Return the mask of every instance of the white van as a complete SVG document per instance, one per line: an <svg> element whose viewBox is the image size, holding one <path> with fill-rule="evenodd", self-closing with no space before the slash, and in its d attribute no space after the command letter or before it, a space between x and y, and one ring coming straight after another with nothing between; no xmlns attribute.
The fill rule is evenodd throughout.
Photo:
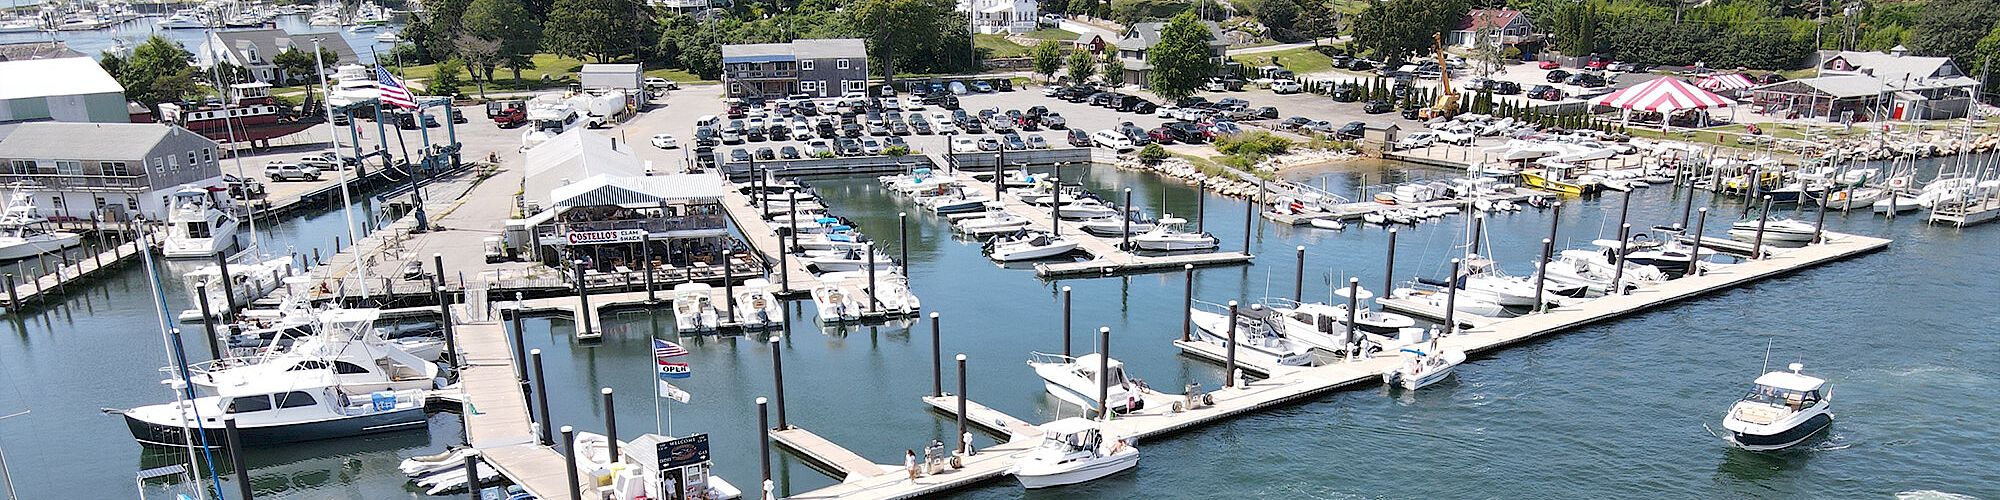
<svg viewBox="0 0 2000 500"><path fill-rule="evenodd" d="M1132 142L1122 134L1112 130L1104 129L1091 134L1092 142L1095 146L1100 147L1109 148L1121 152L1133 150L1134 146Z"/></svg>
<svg viewBox="0 0 2000 500"><path fill-rule="evenodd" d="M714 115L702 115L695 123L696 127L709 127L714 128L719 125L719 118Z"/></svg>

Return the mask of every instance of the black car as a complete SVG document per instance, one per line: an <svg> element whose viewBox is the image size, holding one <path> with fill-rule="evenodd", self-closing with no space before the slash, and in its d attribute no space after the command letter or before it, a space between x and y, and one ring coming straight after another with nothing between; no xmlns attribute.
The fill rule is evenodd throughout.
<svg viewBox="0 0 2000 500"><path fill-rule="evenodd" d="M1134 105L1131 111L1134 113L1144 115L1153 115L1158 109L1158 105L1155 103L1141 99L1138 104Z"/></svg>
<svg viewBox="0 0 2000 500"><path fill-rule="evenodd" d="M1280 130L1296 130L1311 122L1311 119L1301 116L1294 116L1284 119L1275 126Z"/></svg>
<svg viewBox="0 0 2000 500"><path fill-rule="evenodd" d="M1766 84L1773 84L1786 81L1786 77L1780 74L1773 72L1775 73L1769 73L1757 80L1759 83Z"/></svg>
<svg viewBox="0 0 2000 500"><path fill-rule="evenodd" d="M1569 84L1588 88L1601 87L1606 85L1605 79L1598 75L1590 73L1577 73L1570 76L1565 82Z"/></svg>
<svg viewBox="0 0 2000 500"><path fill-rule="evenodd" d="M752 160L750 152L744 149L738 148L730 150L730 161L735 162L748 162Z"/></svg>
<svg viewBox="0 0 2000 500"><path fill-rule="evenodd" d="M746 128L744 133L746 140L754 142L761 142L766 140L768 129L764 127L759 126L757 127L750 127Z"/></svg>
<svg viewBox="0 0 2000 500"><path fill-rule="evenodd" d="M698 126L695 131L694 138L697 146L713 146L719 144L719 134L712 126Z"/></svg>
<svg viewBox="0 0 2000 500"><path fill-rule="evenodd" d="M955 95L946 94L935 104L944 109L950 109L955 110L960 108L960 104L958 99Z"/></svg>
<svg viewBox="0 0 2000 500"><path fill-rule="evenodd" d="M998 90L1004 92L1009 92L1014 91L1014 88L1011 79L999 79L994 82Z"/></svg>
<svg viewBox="0 0 2000 500"><path fill-rule="evenodd" d="M1405 108L1400 111L1401 116L1406 119L1415 120L1420 119L1421 107L1408 107L1410 108Z"/></svg>
<svg viewBox="0 0 2000 500"><path fill-rule="evenodd" d="M1391 96L1397 100L1401 100L1408 96L1412 91L1413 87L1409 85L1400 83L1393 86L1391 90Z"/></svg>
<svg viewBox="0 0 2000 500"><path fill-rule="evenodd" d="M1191 96L1179 100L1176 104L1177 107L1186 108L1206 108L1212 105L1206 98L1198 96Z"/></svg>
<svg viewBox="0 0 2000 500"><path fill-rule="evenodd" d="M695 149L695 158L697 168L706 169L715 167L716 159L713 147L704 146L700 146Z"/></svg>
<svg viewBox="0 0 2000 500"><path fill-rule="evenodd" d="M779 155L784 159L801 159L802 157L800 150L796 147L791 145L787 145L779 148Z"/></svg>
<svg viewBox="0 0 2000 500"><path fill-rule="evenodd" d="M1102 107L1113 101L1118 95L1108 92L1100 92L1091 95L1085 103L1091 106L1097 106Z"/></svg>
<svg viewBox="0 0 2000 500"><path fill-rule="evenodd" d="M852 138L844 137L836 140L836 153L841 156L857 156L863 154L864 151L860 142Z"/></svg>
<svg viewBox="0 0 2000 500"><path fill-rule="evenodd" d="M761 147L756 152L756 158L759 160L776 160L776 153L774 149L770 147Z"/></svg>
<svg viewBox="0 0 2000 500"><path fill-rule="evenodd" d="M857 138L861 136L863 132L862 128L858 123L852 122L847 122L842 124L841 129L841 136L845 138Z"/></svg>
<svg viewBox="0 0 2000 500"><path fill-rule="evenodd" d="M1275 119L1279 117L1279 112L1277 108L1270 106L1265 106L1253 110L1248 113L1252 119Z"/></svg>
<svg viewBox="0 0 2000 500"><path fill-rule="evenodd" d="M1493 81L1491 87L1491 92L1495 94L1506 95L1514 95L1522 92L1522 88L1518 83L1510 81Z"/></svg>
<svg viewBox="0 0 2000 500"><path fill-rule="evenodd" d="M774 141L783 141L790 140L790 130L788 126L775 124L768 127L767 137Z"/></svg>
<svg viewBox="0 0 2000 500"><path fill-rule="evenodd" d="M830 139L836 136L838 131L832 120L821 120L816 125L816 130L819 138Z"/></svg>
<svg viewBox="0 0 2000 500"><path fill-rule="evenodd" d="M985 127L981 120L973 119L971 120L966 120L960 124L961 129L966 133L975 134L985 133Z"/></svg>
<svg viewBox="0 0 2000 500"><path fill-rule="evenodd" d="M1562 83L1571 76L1571 73L1565 70L1561 70L1551 70L1546 74L1545 79L1548 83Z"/></svg>
<svg viewBox="0 0 2000 500"><path fill-rule="evenodd" d="M1346 124L1335 131L1334 136L1337 139L1358 139L1364 135L1366 127L1365 123L1358 121L1354 121Z"/></svg>
<svg viewBox="0 0 2000 500"><path fill-rule="evenodd" d="M910 127L913 132L920 135L932 135L934 131L929 121L922 117L922 115L913 115L909 122Z"/></svg>
<svg viewBox="0 0 2000 500"><path fill-rule="evenodd" d="M1549 85L1536 85L1527 92L1528 97L1535 99L1550 100L1560 100L1563 94L1561 90Z"/></svg>
<svg viewBox="0 0 2000 500"><path fill-rule="evenodd" d="M1363 111L1369 114L1378 114L1392 111L1393 106L1388 101L1380 100L1370 100L1364 104Z"/></svg>
<svg viewBox="0 0 2000 500"><path fill-rule="evenodd" d="M1365 71L1375 68L1374 64L1364 59L1356 58L1349 62L1347 69L1354 71Z"/></svg>
<svg viewBox="0 0 2000 500"><path fill-rule="evenodd" d="M1037 116L1037 117L1049 114L1049 109L1045 106L1036 105L1038 106L1033 106L1027 109L1026 114L1030 116Z"/></svg>
<svg viewBox="0 0 2000 500"><path fill-rule="evenodd" d="M1339 102L1353 102L1358 100L1360 92L1355 84L1351 83L1342 83L1335 86L1331 95L1332 100Z"/></svg>
<svg viewBox="0 0 2000 500"><path fill-rule="evenodd" d="M1115 110L1123 112L1129 112L1134 111L1138 104L1146 101L1138 96L1126 95L1119 95L1114 101L1107 106Z"/></svg>
<svg viewBox="0 0 2000 500"><path fill-rule="evenodd" d="M1163 126L1176 143L1196 144L1206 142L1207 134L1199 124L1186 122L1174 122Z"/></svg>
<svg viewBox="0 0 2000 500"><path fill-rule="evenodd" d="M1247 109L1250 103L1246 100L1232 97L1227 97L1216 101L1216 108L1227 110L1238 110Z"/></svg>
<svg viewBox="0 0 2000 500"><path fill-rule="evenodd" d="M1080 129L1069 129L1067 133L1067 142L1074 147L1092 147L1092 142L1089 134Z"/></svg>

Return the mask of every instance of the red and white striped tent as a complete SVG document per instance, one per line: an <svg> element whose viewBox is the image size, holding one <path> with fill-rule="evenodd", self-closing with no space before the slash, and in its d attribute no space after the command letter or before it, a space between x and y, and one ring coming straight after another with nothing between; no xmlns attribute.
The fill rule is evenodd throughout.
<svg viewBox="0 0 2000 500"><path fill-rule="evenodd" d="M1695 84L1700 88L1712 91L1729 91L1746 89L1756 86L1755 82L1745 75L1737 73L1709 75Z"/></svg>
<svg viewBox="0 0 2000 500"><path fill-rule="evenodd" d="M1731 100L1672 77L1663 77L1589 100L1592 105L1644 111L1669 112L1691 109L1703 109L1729 106Z"/></svg>

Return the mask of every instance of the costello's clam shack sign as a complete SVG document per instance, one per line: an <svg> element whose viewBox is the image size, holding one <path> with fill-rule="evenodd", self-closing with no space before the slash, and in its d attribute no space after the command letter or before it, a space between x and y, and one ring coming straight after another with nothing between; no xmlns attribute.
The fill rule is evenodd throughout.
<svg viewBox="0 0 2000 500"><path fill-rule="evenodd" d="M647 231L643 229L618 229L614 230L572 231L564 234L564 241L571 246L579 246L624 243L636 243L645 241L647 237Z"/></svg>

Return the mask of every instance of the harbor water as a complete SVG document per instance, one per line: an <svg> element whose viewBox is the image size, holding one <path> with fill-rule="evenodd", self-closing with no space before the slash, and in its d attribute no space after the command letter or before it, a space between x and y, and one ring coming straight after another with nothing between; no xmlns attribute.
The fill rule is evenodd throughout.
<svg viewBox="0 0 2000 500"><path fill-rule="evenodd" d="M2000 401L1980 389L2000 378L1990 360L2000 351L1987 337L2000 315L1990 304L2000 237L1992 227L1930 228L1915 214L1890 221L1871 213L1827 214L1828 229L1895 239L1889 249L1472 358L1452 380L1415 392L1364 386L1146 442L1138 469L1084 485L1025 493L1008 478L952 494L960 498L1464 497L1773 497L1882 497L1925 491L2000 497L1991 465L2000 457ZM1112 328L1112 355L1156 390L1178 392L1188 381L1219 388L1222 368L1179 354L1181 273L1048 281L985 260L977 243L953 239L946 223L882 189L872 178L812 180L827 204L897 254L897 211L910 211L909 275L927 310L942 314L943 355L967 354L970 399L1035 422L1081 413L1047 395L1024 362L1031 351L1062 352L1060 288L1074 287L1074 353L1095 352L1097 327ZM169 400L157 368L166 363L144 274L135 265L51 304L0 321L0 415L29 409L30 414L0 421L0 443L22 498L105 498L134 496L133 472L173 460L143 455L118 418L98 412ZM603 432L599 387L615 388L620 434L628 438L661 425L675 434L710 433L718 474L749 490L759 476L755 397L772 396L771 347L760 335L677 337L670 311L607 315L603 343L575 345L568 318L529 318L528 346L545 350L554 424ZM935 438L951 442L955 424L917 401L932 388L928 323L816 327L809 302L794 302L791 328L777 347L786 367L786 420L886 465ZM463 442L460 422L440 413L426 430L251 451L247 457L258 496L301 498L422 498L394 468L397 460ZM1304 296L1326 301L1329 285L1357 276L1368 289L1381 288L1387 233L1359 223L1339 232L1254 222L1249 241L1255 264L1198 270L1196 299L1214 302L1292 295L1295 246L1307 247ZM1772 368L1796 361L1831 383L1837 419L1829 435L1790 452L1752 453L1733 450L1707 431L1764 367L1767 344ZM1099 166L1065 172L1113 200L1125 186L1151 214L1195 215L1197 194L1175 179ZM1395 281L1447 275L1447 259L1463 254L1464 217L1401 228ZM1482 246L1512 274L1528 275L1552 220L1549 211L1491 214ZM1622 194L1565 202L1557 248L1587 247L1592 238L1614 238ZM675 382L694 396L690 403L655 406L650 338L674 339L688 348L693 377ZM1350 196L1362 184L1464 174L1385 163L1292 174ZM308 252L341 231L337 211L284 221L267 238ZM1642 227L1680 222L1682 199L1663 185L1631 193L1631 224ZM1228 251L1243 246L1245 202L1210 197L1200 218ZM779 494L800 493L838 481L773 447ZM1695 205L1711 205L1710 236L1744 213L1740 201L1699 193ZM187 488L152 482L148 497ZM190 332L186 349L194 360L206 355ZM170 308L187 306L168 278ZM956 371L945 366L944 390L955 391ZM995 439L975 430L981 446Z"/></svg>
<svg viewBox="0 0 2000 500"><path fill-rule="evenodd" d="M46 41L60 41L70 48L93 58L99 58L104 51L127 51L143 43L152 35L159 35L179 44L189 52L199 52L209 30L195 29L159 29L156 25L164 16L133 19L102 30L42 32L0 33L0 43L12 43ZM308 45L304 50L310 52L309 41L304 35L319 34L338 34L355 52L358 61L343 61L339 63L372 64L377 53L382 54L385 58L394 45L376 41L374 36L385 31L397 31L396 27L384 28L378 31L351 32L341 27L311 25L305 15L283 15L273 19L276 27L296 36L299 43ZM216 31L236 30L236 28L220 28Z"/></svg>

